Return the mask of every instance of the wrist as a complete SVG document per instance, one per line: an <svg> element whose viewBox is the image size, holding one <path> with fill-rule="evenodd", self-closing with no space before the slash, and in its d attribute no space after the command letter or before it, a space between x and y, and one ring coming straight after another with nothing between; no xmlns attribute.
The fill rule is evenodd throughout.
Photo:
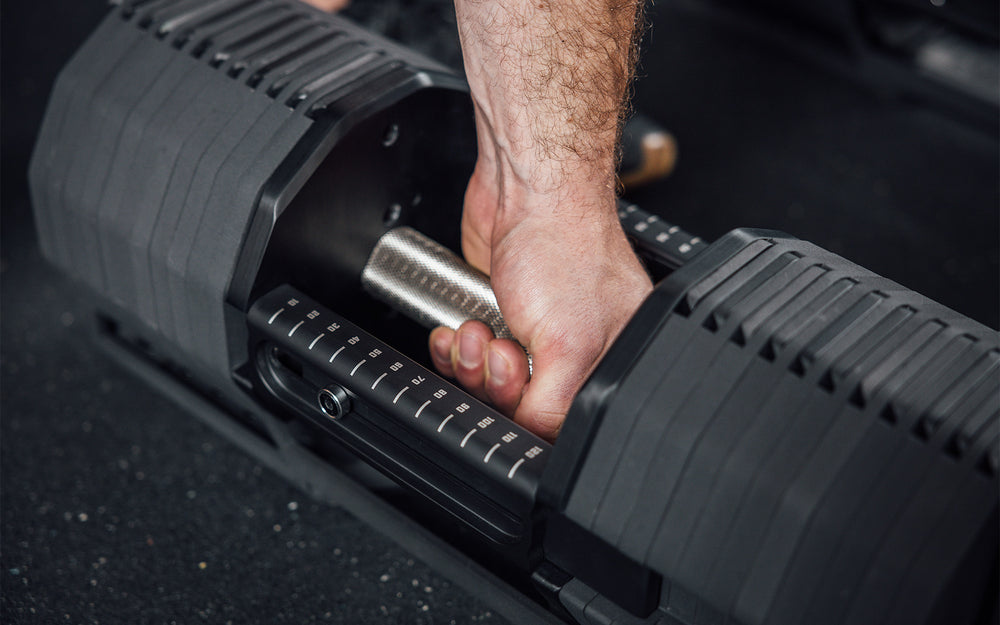
<svg viewBox="0 0 1000 625"><path fill-rule="evenodd" d="M504 231L524 221L552 220L567 223L602 221L611 216L616 220L616 199L613 174L588 165L559 163L552 169L540 173L536 168L528 179L518 176L503 177L494 228Z"/></svg>
<svg viewBox="0 0 1000 625"><path fill-rule="evenodd" d="M613 192L615 183L616 149L619 136L617 125L582 133L570 127L560 128L549 127L545 132L510 121L511 114L502 115L499 124L483 107L477 106L477 112L482 121L481 126L487 130L488 141L480 141L479 165L496 175L499 182L516 186L517 190L540 196L571 192L577 189L590 189L607 188ZM575 142L556 140L562 134L575 136ZM529 111L522 111L520 117L528 116Z"/></svg>

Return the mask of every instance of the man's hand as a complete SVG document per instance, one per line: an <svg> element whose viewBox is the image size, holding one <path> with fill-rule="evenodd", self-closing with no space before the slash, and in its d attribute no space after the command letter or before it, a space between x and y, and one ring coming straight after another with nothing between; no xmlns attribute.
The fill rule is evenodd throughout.
<svg viewBox="0 0 1000 625"><path fill-rule="evenodd" d="M456 332L438 327L430 336L431 354L437 368L542 437L556 438L574 395L652 287L619 226L615 200L615 151L636 55L636 38L643 0L455 0L466 69L475 106L479 153L476 168L467 189L462 226L463 253L471 264L490 275L493 288L510 330L532 355L534 371L529 382L527 357L516 342L494 339L486 325L469 321ZM348 0L305 0L328 11L344 7Z"/></svg>
<svg viewBox="0 0 1000 625"><path fill-rule="evenodd" d="M463 253L471 264L488 273L511 333L532 353L534 372L529 382L527 359L515 342L494 339L484 324L468 322L456 332L438 327L430 337L431 355L437 367L481 397L487 398L525 427L551 440L558 434L573 397L652 286L622 232L615 210L615 147L635 54L635 36L641 4L635 0L456 0L456 7L465 63L475 105L479 155L466 195L462 226Z"/></svg>
<svg viewBox="0 0 1000 625"><path fill-rule="evenodd" d="M457 332L438 327L430 336L431 353L436 366L445 375L452 376L478 396L487 398L522 425L551 441L557 435L576 392L652 287L618 225L612 196L606 206L580 210L578 203L565 211L552 210L550 197L527 200L521 205L543 207L539 214L512 224L463 220L463 239L467 257L476 267L492 269L491 283L511 331L532 355L534 372L529 382L527 360L519 345L509 340L495 339L485 324L467 321ZM473 212L474 192L471 188L465 204L467 213ZM494 241L491 249L480 244L484 240Z"/></svg>

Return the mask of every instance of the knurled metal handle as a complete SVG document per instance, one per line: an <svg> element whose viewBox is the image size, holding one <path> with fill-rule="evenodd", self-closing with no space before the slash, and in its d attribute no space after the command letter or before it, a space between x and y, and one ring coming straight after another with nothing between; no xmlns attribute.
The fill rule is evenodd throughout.
<svg viewBox="0 0 1000 625"><path fill-rule="evenodd" d="M386 233L376 244L362 273L362 286L367 293L428 328L443 326L456 329L466 320L475 319L483 322L492 329L496 337L515 340L504 320L487 276L469 265L460 256L410 227L398 227Z"/></svg>

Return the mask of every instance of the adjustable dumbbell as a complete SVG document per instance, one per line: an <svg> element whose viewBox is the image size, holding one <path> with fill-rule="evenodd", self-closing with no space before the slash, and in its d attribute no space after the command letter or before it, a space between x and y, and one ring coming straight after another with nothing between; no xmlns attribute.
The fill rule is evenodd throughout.
<svg viewBox="0 0 1000 625"><path fill-rule="evenodd" d="M736 230L709 244L635 206L621 205L621 223L659 282L576 397L556 445L541 440L427 368L424 324L455 324L471 315L503 331L487 282L456 256L461 199L476 152L467 87L444 67L342 20L288 0L125 1L117 5L59 75L32 159L29 179L44 256L87 286L106 332L166 377L227 408L234 430L266 431L286 467L344 449L391 478L421 503L399 512L429 526L511 584L536 587L533 598L564 618L581 622L898 623L970 622L995 605L998 407L1000 345L996 332L814 245L772 231Z"/></svg>

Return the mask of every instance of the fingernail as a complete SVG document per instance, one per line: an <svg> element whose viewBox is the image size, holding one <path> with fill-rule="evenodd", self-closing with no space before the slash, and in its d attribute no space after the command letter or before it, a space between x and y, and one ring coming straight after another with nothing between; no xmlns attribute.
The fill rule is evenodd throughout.
<svg viewBox="0 0 1000 625"><path fill-rule="evenodd" d="M497 350L490 349L488 356L489 378L494 384L503 385L508 379L510 372L510 366L506 359L499 354Z"/></svg>
<svg viewBox="0 0 1000 625"><path fill-rule="evenodd" d="M461 365L467 368L474 368L482 362L482 343L478 338L468 333L459 333L459 349L458 358Z"/></svg>
<svg viewBox="0 0 1000 625"><path fill-rule="evenodd" d="M440 333L434 337L433 345L434 355L438 360L446 362L449 361L450 349L451 341L442 333Z"/></svg>

